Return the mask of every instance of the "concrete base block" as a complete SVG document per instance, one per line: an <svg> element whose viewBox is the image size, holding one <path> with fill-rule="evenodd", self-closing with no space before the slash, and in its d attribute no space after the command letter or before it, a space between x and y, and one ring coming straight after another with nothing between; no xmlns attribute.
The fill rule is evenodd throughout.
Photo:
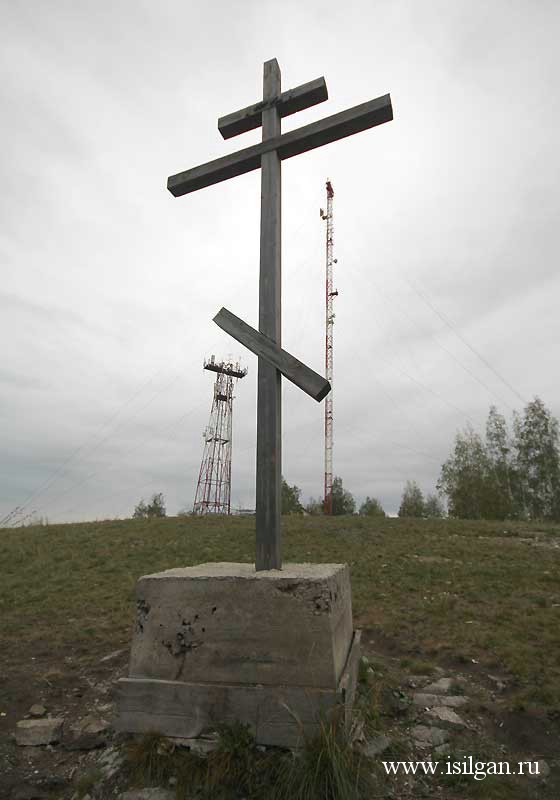
<svg viewBox="0 0 560 800"><path fill-rule="evenodd" d="M217 724L236 720L250 725L258 744L297 747L303 735L317 732L320 719L338 709L348 722L357 679L360 650L360 632L353 633L349 573L346 565L287 564L282 571L256 571L252 565L226 563L176 569L140 578L137 588L137 621L131 654L129 677L118 681L116 729L131 732L157 731L176 738L195 739L209 733Z"/></svg>

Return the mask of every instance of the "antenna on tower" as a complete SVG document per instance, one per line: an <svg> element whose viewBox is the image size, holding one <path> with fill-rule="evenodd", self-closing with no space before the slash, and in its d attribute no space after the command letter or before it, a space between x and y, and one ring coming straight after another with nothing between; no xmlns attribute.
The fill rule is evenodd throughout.
<svg viewBox="0 0 560 800"><path fill-rule="evenodd" d="M216 373L211 411L209 423L203 433L205 443L193 508L193 514L203 515L211 513L230 514L231 480L233 391L236 381L247 375L247 368L241 370L239 362L225 361L216 363L214 354L202 364L205 369Z"/></svg>
<svg viewBox="0 0 560 800"><path fill-rule="evenodd" d="M325 351L325 376L331 386L331 390L325 400L325 446L324 503L324 513L329 515L333 513L332 493L333 473L333 337L334 314L333 309L333 299L339 292L333 289L333 265L337 260L333 258L333 236L334 232L333 219L333 206L334 190L331 182L328 178L326 182L327 202L326 210L320 209L321 218L326 222L326 328Z"/></svg>

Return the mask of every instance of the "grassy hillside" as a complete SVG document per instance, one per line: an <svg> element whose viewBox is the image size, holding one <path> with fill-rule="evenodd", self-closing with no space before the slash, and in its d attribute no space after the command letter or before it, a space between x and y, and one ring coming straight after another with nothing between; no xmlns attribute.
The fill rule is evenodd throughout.
<svg viewBox="0 0 560 800"><path fill-rule="evenodd" d="M510 700L519 705L531 705L560 710L560 525L433 520L370 520L357 517L313 518L290 518L283 519L284 561L347 562L351 566L354 615L358 626L371 629L404 659L427 659L453 665L478 663L483 669L509 676L516 691ZM129 642L134 610L134 585L138 576L180 565L189 565L207 561L251 561L254 550L254 518L167 518L149 521L131 520L0 530L0 650L15 659L32 650L36 655L66 648L103 651Z"/></svg>

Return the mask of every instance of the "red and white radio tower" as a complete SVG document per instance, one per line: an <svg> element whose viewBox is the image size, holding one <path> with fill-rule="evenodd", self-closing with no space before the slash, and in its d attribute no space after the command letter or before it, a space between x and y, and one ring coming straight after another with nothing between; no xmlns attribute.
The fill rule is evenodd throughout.
<svg viewBox="0 0 560 800"><path fill-rule="evenodd" d="M338 291L333 290L333 264L337 263L337 259L333 259L333 204L334 192L331 182L327 179L326 185L327 197L327 203L326 212L321 208L321 218L326 221L326 321L325 376L331 385L331 390L325 400L325 464L324 487L324 514L332 514L333 451L333 327L334 323L333 298L338 295Z"/></svg>
<svg viewBox="0 0 560 800"><path fill-rule="evenodd" d="M213 354L209 361L204 361L204 369L217 373L209 424L203 434L205 445L198 480L193 509L193 513L201 515L211 513L230 514L231 479L233 391L235 382L247 374L247 369L240 369L239 363L227 362L215 363L215 358Z"/></svg>

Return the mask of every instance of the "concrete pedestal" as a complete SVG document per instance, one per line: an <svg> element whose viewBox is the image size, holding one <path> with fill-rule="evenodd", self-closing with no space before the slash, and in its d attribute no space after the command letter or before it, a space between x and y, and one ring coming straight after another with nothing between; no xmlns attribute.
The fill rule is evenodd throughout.
<svg viewBox="0 0 560 800"><path fill-rule="evenodd" d="M359 632L353 633L349 571L347 565L288 564L280 571L256 571L252 564L212 563L166 571L142 577L137 583L137 618L131 653L129 677L118 681L116 729L131 732L159 731L168 736L194 740L213 730L217 724L239 721L250 725L258 744L295 747L301 744L302 730L311 735L317 730L320 718L340 706L348 721L356 685L359 656Z"/></svg>

